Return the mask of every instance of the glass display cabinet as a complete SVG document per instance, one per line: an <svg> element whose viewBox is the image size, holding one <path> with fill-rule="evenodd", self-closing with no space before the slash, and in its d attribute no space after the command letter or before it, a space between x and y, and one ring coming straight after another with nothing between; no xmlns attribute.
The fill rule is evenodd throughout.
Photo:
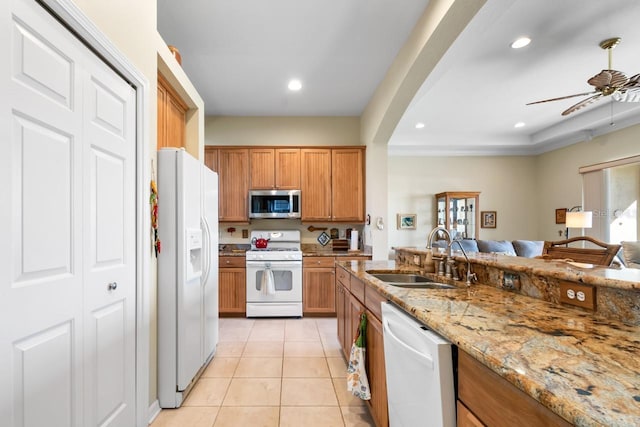
<svg viewBox="0 0 640 427"><path fill-rule="evenodd" d="M437 216L437 225L446 228L451 234L452 238L475 239L479 239L479 219L480 219L478 202L480 192L445 192L436 194Z"/></svg>

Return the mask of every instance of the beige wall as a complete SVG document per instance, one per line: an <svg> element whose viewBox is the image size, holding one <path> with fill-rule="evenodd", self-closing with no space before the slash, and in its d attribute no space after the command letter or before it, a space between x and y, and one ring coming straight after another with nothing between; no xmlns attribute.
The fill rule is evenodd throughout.
<svg viewBox="0 0 640 427"><path fill-rule="evenodd" d="M207 116L205 127L205 145L294 145L307 146L318 145L360 145L360 119L356 117L243 117Z"/></svg>
<svg viewBox="0 0 640 427"><path fill-rule="evenodd" d="M480 239L504 240L525 239L537 239L537 218L536 161L534 157L521 156L515 157L404 157L391 156L388 160L388 190L389 246L414 246L425 247L427 234L435 225L435 194L446 191L481 191L479 204L481 210L497 211L497 225L496 229L480 228ZM396 226L396 213L417 213L417 230L398 230Z"/></svg>
<svg viewBox="0 0 640 427"><path fill-rule="evenodd" d="M583 142L537 156L537 177L539 197L539 205L537 209L538 221L538 235L540 240L557 240L559 236L558 231L565 230L563 226L555 224L555 208L568 208L582 204L582 178L578 171L580 167L637 155L640 155L640 125L636 125Z"/></svg>

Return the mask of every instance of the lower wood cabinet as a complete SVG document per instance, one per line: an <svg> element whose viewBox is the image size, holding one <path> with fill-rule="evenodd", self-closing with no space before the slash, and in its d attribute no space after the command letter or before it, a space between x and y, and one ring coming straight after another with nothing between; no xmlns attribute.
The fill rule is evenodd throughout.
<svg viewBox="0 0 640 427"><path fill-rule="evenodd" d="M366 367L371 393L371 400L366 402L377 427L389 427L388 411L382 327L380 316L380 302L386 300L386 298L341 267L336 267L336 304L338 331L338 339L342 346L343 353L348 361L351 347L359 324L359 316L364 311L367 315L368 322L366 338Z"/></svg>
<svg viewBox="0 0 640 427"><path fill-rule="evenodd" d="M462 402L458 400L457 403L457 427L484 427L484 424L471 412L466 407Z"/></svg>
<svg viewBox="0 0 640 427"><path fill-rule="evenodd" d="M221 256L219 259L219 313L221 317L230 316L244 316L246 313L246 278L245 257L233 257Z"/></svg>
<svg viewBox="0 0 640 427"><path fill-rule="evenodd" d="M503 378L462 350L458 350L458 398L469 411L473 413L474 417L461 417L458 412L458 427L466 426L485 425L489 427L504 427L516 425L520 427L553 426L570 427L569 423ZM473 424L476 420L482 424Z"/></svg>
<svg viewBox="0 0 640 427"><path fill-rule="evenodd" d="M336 299L335 265L335 257L303 257L303 315L336 315Z"/></svg>

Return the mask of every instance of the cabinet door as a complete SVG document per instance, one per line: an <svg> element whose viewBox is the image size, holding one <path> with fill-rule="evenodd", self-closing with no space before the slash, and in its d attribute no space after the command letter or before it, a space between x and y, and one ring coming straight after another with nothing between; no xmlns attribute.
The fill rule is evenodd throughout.
<svg viewBox="0 0 640 427"><path fill-rule="evenodd" d="M303 314L315 314L336 315L335 292L335 268L305 268L303 271Z"/></svg>
<svg viewBox="0 0 640 427"><path fill-rule="evenodd" d="M341 221L364 222L364 167L363 150L356 148L349 148L347 149L332 149L332 156L331 172L332 176L332 221Z"/></svg>
<svg viewBox="0 0 640 427"><path fill-rule="evenodd" d="M249 150L250 158L250 189L275 189L275 150L268 148L253 148Z"/></svg>
<svg viewBox="0 0 640 427"><path fill-rule="evenodd" d="M344 354L347 356L347 351L345 341L345 299L346 291L343 285L338 280L336 283L336 308L337 326L337 330L338 340L341 345Z"/></svg>
<svg viewBox="0 0 640 427"><path fill-rule="evenodd" d="M167 104L166 119L167 123L166 132L166 146L179 148L185 146L186 138L186 128L185 119L186 109L180 101L173 97L169 96L167 100Z"/></svg>
<svg viewBox="0 0 640 427"><path fill-rule="evenodd" d="M226 149L220 148L218 152L219 180L219 221L224 222L248 222L248 206L249 150L242 148Z"/></svg>
<svg viewBox="0 0 640 427"><path fill-rule="evenodd" d="M388 426L388 405L387 400L386 377L383 342L382 325L372 312L367 311L367 317L368 321L366 339L366 362L367 372L371 393L371 400L368 402L372 416L375 420L377 426Z"/></svg>
<svg viewBox="0 0 640 427"><path fill-rule="evenodd" d="M471 412L470 412L462 402L458 400L457 403L457 427L484 427L484 424Z"/></svg>
<svg viewBox="0 0 640 427"><path fill-rule="evenodd" d="M356 336L360 321L359 316L365 307L353 294L347 293L348 298L345 328L345 343L347 350L347 356L349 353L351 347Z"/></svg>
<svg viewBox="0 0 640 427"><path fill-rule="evenodd" d="M275 184L276 188L286 190L295 190L300 189L300 171L301 167L300 154L300 149L297 148L275 149Z"/></svg>
<svg viewBox="0 0 640 427"><path fill-rule="evenodd" d="M316 220L322 220L329 221L331 218L331 149L313 148L315 149L301 149L301 188L302 192L301 196L302 208L301 216L303 221Z"/></svg>
<svg viewBox="0 0 640 427"><path fill-rule="evenodd" d="M236 313L241 314L246 312L246 268L219 268L219 313L222 314Z"/></svg>
<svg viewBox="0 0 640 427"><path fill-rule="evenodd" d="M215 172L218 172L218 149L211 147L205 147L204 160L205 165Z"/></svg>
<svg viewBox="0 0 640 427"><path fill-rule="evenodd" d="M160 74L157 83L158 90L157 117L157 126L158 130L157 143L157 148L170 147L184 147L186 142L186 112L188 107L171 86Z"/></svg>
<svg viewBox="0 0 640 427"><path fill-rule="evenodd" d="M160 149L166 147L167 136L166 133L166 120L167 98L167 92L163 85L158 82L157 89L157 149Z"/></svg>

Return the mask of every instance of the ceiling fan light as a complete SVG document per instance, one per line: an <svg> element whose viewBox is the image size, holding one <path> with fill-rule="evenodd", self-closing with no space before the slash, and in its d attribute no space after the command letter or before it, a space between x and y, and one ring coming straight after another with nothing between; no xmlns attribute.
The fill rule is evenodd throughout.
<svg viewBox="0 0 640 427"><path fill-rule="evenodd" d="M526 37L521 37L512 42L511 47L511 48L515 49L519 49L524 47L530 44L531 40L530 38Z"/></svg>

